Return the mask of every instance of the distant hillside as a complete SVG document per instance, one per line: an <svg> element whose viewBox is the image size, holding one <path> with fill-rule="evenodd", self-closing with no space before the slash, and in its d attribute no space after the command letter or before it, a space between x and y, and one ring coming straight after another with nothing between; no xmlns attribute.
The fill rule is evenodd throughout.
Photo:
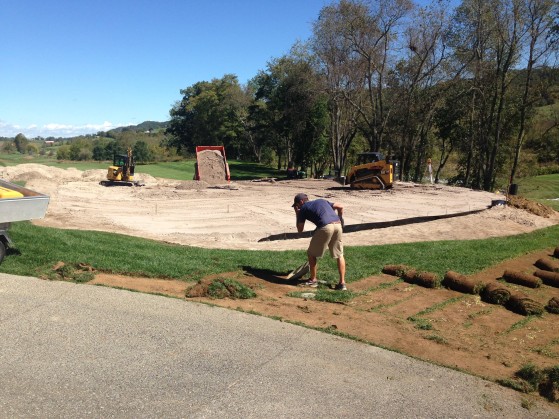
<svg viewBox="0 0 559 419"><path fill-rule="evenodd" d="M157 132L161 130L165 130L170 122L168 122L145 121L137 125L133 125L125 127L118 127L107 132L110 133L120 133L125 131L144 132Z"/></svg>

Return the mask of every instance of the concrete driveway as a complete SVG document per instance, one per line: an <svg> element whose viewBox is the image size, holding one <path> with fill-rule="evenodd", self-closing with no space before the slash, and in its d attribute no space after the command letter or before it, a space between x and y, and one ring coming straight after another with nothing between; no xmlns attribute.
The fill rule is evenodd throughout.
<svg viewBox="0 0 559 419"><path fill-rule="evenodd" d="M528 411L520 404L529 397L480 379L375 347L262 317L180 300L113 289L0 274L0 418L27 417L104 417L133 418L152 417L179 418L227 417L244 418L319 417L424 418L471 417L541 418L559 417L559 408L537 400Z"/></svg>

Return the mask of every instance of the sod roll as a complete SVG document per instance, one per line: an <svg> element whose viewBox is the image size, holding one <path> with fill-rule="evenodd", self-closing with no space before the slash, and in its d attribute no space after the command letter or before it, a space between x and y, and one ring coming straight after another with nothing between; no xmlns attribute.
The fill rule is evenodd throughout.
<svg viewBox="0 0 559 419"><path fill-rule="evenodd" d="M529 298L525 294L521 293L513 293L510 297L506 304L509 309L519 314L526 315L541 315L544 311L544 307L538 302Z"/></svg>
<svg viewBox="0 0 559 419"><path fill-rule="evenodd" d="M491 303L496 304L504 305L509 299L511 295L510 290L499 282L495 281L487 284L481 294L482 298L486 301Z"/></svg>
<svg viewBox="0 0 559 419"><path fill-rule="evenodd" d="M546 257L547 258L542 258L538 259L535 263L535 266L539 268L540 269L549 271L554 272L559 272L559 262L556 261L550 258Z"/></svg>
<svg viewBox="0 0 559 419"><path fill-rule="evenodd" d="M417 273L418 272L414 269L410 268L410 269L405 270L402 276L403 280L409 283L415 283L415 277Z"/></svg>
<svg viewBox="0 0 559 419"><path fill-rule="evenodd" d="M484 288L484 284L480 281L473 279L467 277L459 273L452 271L446 272L441 284L448 288L459 292L471 294L479 294L482 290Z"/></svg>
<svg viewBox="0 0 559 419"><path fill-rule="evenodd" d="M543 270L539 270L539 269L534 272L534 276L535 276L541 279L543 283L549 286L555 287L559 287L559 273Z"/></svg>
<svg viewBox="0 0 559 419"><path fill-rule="evenodd" d="M440 288L441 281L438 275L434 273L428 272L417 272L414 278L414 283L424 287L431 288Z"/></svg>
<svg viewBox="0 0 559 419"><path fill-rule="evenodd" d="M411 269L409 266L401 264L397 264L395 265L385 265L382 270L383 273L399 277L403 277L403 276L406 271Z"/></svg>
<svg viewBox="0 0 559 419"><path fill-rule="evenodd" d="M522 272L507 270L505 270L503 276L503 277L507 282L532 288L537 288L541 286L542 282L540 278L530 274Z"/></svg>
<svg viewBox="0 0 559 419"><path fill-rule="evenodd" d="M545 308L548 312L556 314L559 314L559 298L555 297L551 298Z"/></svg>

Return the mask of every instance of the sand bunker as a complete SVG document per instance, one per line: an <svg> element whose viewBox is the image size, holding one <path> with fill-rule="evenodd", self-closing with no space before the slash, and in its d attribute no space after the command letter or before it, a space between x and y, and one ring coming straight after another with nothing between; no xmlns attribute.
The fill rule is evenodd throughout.
<svg viewBox="0 0 559 419"><path fill-rule="evenodd" d="M304 249L308 244L308 238L266 241L258 241L264 238L285 233L296 233L295 215L291 206L295 193L306 192L310 199L322 198L343 203L346 226L358 227L368 224L395 220L424 219L461 213L481 211L473 214L430 221L403 223L399 226L361 230L344 234L344 243L350 246L438 240L473 239L520 234L559 223L558 213L548 218L533 215L524 210L503 206L491 206L493 201L504 199L501 195L455 187L396 182L395 187L389 191L350 190L331 180L317 180L309 179L272 182L255 182L249 181L213 183L202 181L180 181L161 179L136 171L135 178L145 183L145 187L105 187L98 183L105 178L105 170L91 170L63 169L34 164L24 164L12 167L5 167L0 172L4 180L25 180L28 188L49 195L51 199L45 219L35 221L39 225L68 229L107 231L174 243L210 248L269 250ZM312 231L314 226L307 222L304 230Z"/></svg>

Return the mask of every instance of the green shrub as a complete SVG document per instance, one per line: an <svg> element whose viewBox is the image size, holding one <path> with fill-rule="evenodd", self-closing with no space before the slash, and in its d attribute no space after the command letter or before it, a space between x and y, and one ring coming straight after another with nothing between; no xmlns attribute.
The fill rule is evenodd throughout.
<svg viewBox="0 0 559 419"><path fill-rule="evenodd" d="M559 173L559 165L551 165L547 166L543 166L537 167L535 176L545 175L548 175L555 174Z"/></svg>

